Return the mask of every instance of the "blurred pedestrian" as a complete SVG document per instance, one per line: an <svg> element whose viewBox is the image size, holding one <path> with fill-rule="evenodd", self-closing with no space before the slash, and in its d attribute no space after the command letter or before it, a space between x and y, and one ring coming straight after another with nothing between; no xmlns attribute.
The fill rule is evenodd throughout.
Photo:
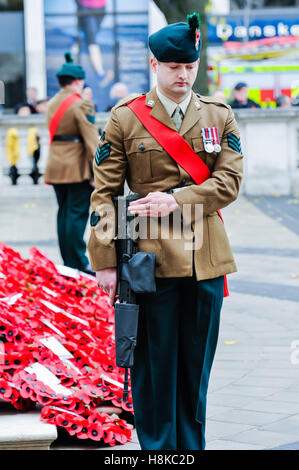
<svg viewBox="0 0 299 470"><path fill-rule="evenodd" d="M212 95L214 98L218 98L220 100L224 103L227 103L227 100L225 94L222 90L218 89L219 90L215 90L212 94Z"/></svg>
<svg viewBox="0 0 299 470"><path fill-rule="evenodd" d="M37 113L36 105L37 107L38 95L38 91L36 87L28 87L26 91L27 99L27 105L30 107L32 115Z"/></svg>
<svg viewBox="0 0 299 470"><path fill-rule="evenodd" d="M259 104L252 100L248 98L248 88L247 84L243 82L238 82L235 86L233 90L233 99L234 100L229 103L232 108L262 108Z"/></svg>
<svg viewBox="0 0 299 470"><path fill-rule="evenodd" d="M19 110L24 107L28 107L30 111L29 115L30 114L35 114L38 112L36 108L37 104L37 99L38 93L37 88L33 87L29 87L26 91L26 101L21 103L18 103L15 107L15 113L18 114L24 115L28 115L28 113L26 113L23 109L19 114ZM23 114L23 110L24 112L26 114Z"/></svg>
<svg viewBox="0 0 299 470"><path fill-rule="evenodd" d="M97 106L94 102L93 99L93 91L91 87L87 85L85 85L82 92L82 98L89 102L93 103L96 113L97 111Z"/></svg>
<svg viewBox="0 0 299 470"><path fill-rule="evenodd" d="M110 83L114 76L114 73L111 69L105 72L102 53L101 49L97 41L97 35L105 15L106 7L106 0L76 0L79 17L79 23L85 35L85 39L88 45L89 57L92 65L99 78L99 86L105 87Z"/></svg>
<svg viewBox="0 0 299 470"><path fill-rule="evenodd" d="M42 114L46 115L48 106L49 100L48 98L43 98L45 99L38 100L36 106L36 110L38 114Z"/></svg>
<svg viewBox="0 0 299 470"><path fill-rule="evenodd" d="M291 100L289 96L285 95L281 95L276 98L276 107L279 108L289 108L293 105L291 105Z"/></svg>
<svg viewBox="0 0 299 470"><path fill-rule="evenodd" d="M298 96L295 92L294 96L293 94L291 100L291 105L294 106L299 106L299 94Z"/></svg>
<svg viewBox="0 0 299 470"><path fill-rule="evenodd" d="M46 182L53 185L58 203L57 226L60 251L65 265L86 272L91 272L88 259L86 255L86 245L84 239L84 234L89 214L90 196L93 188L91 184L92 176L91 164L97 147L98 139L98 131L95 125L95 112L92 103L82 99L81 94L84 86L85 72L81 65L74 64L70 53L65 53L66 62L57 73L61 89L48 103L47 119L50 135L50 146L49 155L44 177Z"/></svg>
<svg viewBox="0 0 299 470"><path fill-rule="evenodd" d="M20 116L28 116L32 114L32 111L30 106L26 103L20 103L20 104L16 106L15 111L16 114Z"/></svg>
<svg viewBox="0 0 299 470"><path fill-rule="evenodd" d="M106 108L106 111L110 111L112 108L114 106L122 99L128 96L129 92L128 88L126 84L121 82L116 82L111 88L109 94L109 95L111 101L110 105Z"/></svg>

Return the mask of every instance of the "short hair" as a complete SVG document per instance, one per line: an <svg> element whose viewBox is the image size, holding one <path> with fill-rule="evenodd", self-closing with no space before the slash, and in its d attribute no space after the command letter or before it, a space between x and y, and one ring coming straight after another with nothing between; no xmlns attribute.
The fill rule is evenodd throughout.
<svg viewBox="0 0 299 470"><path fill-rule="evenodd" d="M31 109L27 102L22 102L24 103L20 103L15 106L15 114L19 114L18 113L21 108L28 108L30 111L31 113Z"/></svg>
<svg viewBox="0 0 299 470"><path fill-rule="evenodd" d="M234 87L234 90L240 90L242 88L247 87L247 83L243 82L241 82L237 83Z"/></svg>
<svg viewBox="0 0 299 470"><path fill-rule="evenodd" d="M62 76L58 76L58 80L61 87L64 87L73 83L77 78L71 76L65 75L60 75Z"/></svg>

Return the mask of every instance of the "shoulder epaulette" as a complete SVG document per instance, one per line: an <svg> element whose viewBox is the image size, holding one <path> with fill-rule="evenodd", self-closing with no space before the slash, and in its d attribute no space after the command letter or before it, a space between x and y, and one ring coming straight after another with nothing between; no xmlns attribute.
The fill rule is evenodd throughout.
<svg viewBox="0 0 299 470"><path fill-rule="evenodd" d="M114 109L116 109L131 102L137 98L143 95L142 93L136 94L138 93L131 95L124 98L117 103L114 107Z"/></svg>
<svg viewBox="0 0 299 470"><path fill-rule="evenodd" d="M200 100L206 103L212 103L216 105L221 106L228 108L230 107L228 104L224 103L221 99L211 96L205 96L199 95Z"/></svg>

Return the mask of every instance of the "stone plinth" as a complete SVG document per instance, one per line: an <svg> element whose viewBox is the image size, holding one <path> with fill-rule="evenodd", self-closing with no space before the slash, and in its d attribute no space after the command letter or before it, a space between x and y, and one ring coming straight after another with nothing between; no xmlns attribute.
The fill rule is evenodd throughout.
<svg viewBox="0 0 299 470"><path fill-rule="evenodd" d="M28 412L16 412L18 411L3 409L5 410L0 410L0 450L48 450L51 444L57 437L57 431L56 426L44 423L40 419L40 410Z"/></svg>

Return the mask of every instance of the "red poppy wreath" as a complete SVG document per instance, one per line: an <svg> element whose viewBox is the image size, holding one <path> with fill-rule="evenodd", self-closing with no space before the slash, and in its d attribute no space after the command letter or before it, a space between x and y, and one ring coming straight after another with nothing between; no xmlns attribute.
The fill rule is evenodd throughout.
<svg viewBox="0 0 299 470"><path fill-rule="evenodd" d="M96 281L91 277L79 272L73 275L56 266L44 255L35 248L30 249L31 258L27 260L23 259L20 254L4 244L0 242L0 399L9 402L18 410L28 410L34 408L37 403L41 406L41 420L65 429L71 436L103 442L112 446L125 443L131 439L132 426L119 416L122 410L133 413L131 390L129 393L129 400L125 403L122 398L123 394L124 370L117 367L115 363L114 334L114 312L107 302L107 296L97 285ZM101 411L104 405L112 405L119 408L119 412L111 415Z"/></svg>

